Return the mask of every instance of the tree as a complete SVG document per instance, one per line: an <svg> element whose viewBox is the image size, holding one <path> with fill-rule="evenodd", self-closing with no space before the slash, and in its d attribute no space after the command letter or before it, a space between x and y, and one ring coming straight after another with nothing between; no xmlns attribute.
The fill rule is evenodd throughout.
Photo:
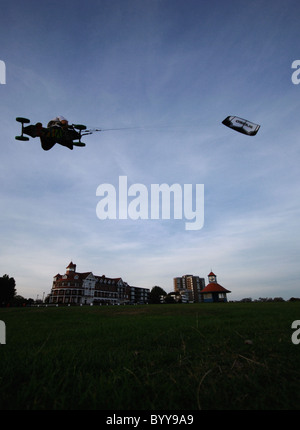
<svg viewBox="0 0 300 430"><path fill-rule="evenodd" d="M6 273L3 277L0 277L0 306L5 306L12 302L13 299L16 293L16 287L15 289L16 284L14 278L10 278Z"/></svg>
<svg viewBox="0 0 300 430"><path fill-rule="evenodd" d="M149 303L153 304L157 304L161 303L161 296L166 296L167 293L160 287L158 286L154 286L150 292Z"/></svg>
<svg viewBox="0 0 300 430"><path fill-rule="evenodd" d="M172 293L168 293L165 298L165 300L164 300L166 304L172 304L176 303L174 296L175 294L171 292Z"/></svg>
<svg viewBox="0 0 300 430"><path fill-rule="evenodd" d="M14 306L18 306L18 307L22 306L26 306L27 302L28 304L28 299L27 299L20 295L15 295L13 299L12 304Z"/></svg>

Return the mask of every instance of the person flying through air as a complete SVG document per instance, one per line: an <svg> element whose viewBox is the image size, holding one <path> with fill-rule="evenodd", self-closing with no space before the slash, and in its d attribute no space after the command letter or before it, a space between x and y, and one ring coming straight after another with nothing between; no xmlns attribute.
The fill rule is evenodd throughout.
<svg viewBox="0 0 300 430"><path fill-rule="evenodd" d="M68 121L68 120L62 116L58 116L48 122L47 127L48 128L54 126L59 126L64 128L69 126Z"/></svg>
<svg viewBox="0 0 300 430"><path fill-rule="evenodd" d="M44 128L41 122L24 127L24 123L31 123L27 118L17 117L16 120L22 124L22 132L21 136L16 136L16 140L27 140L29 139L22 134L26 134L33 138L38 137L40 138L42 148L45 150L49 150L57 143L72 150L74 146L85 146L85 144L81 142L82 131L86 130L86 126L78 124L76 125L70 125L67 119L62 116L57 116L48 122L47 128Z"/></svg>

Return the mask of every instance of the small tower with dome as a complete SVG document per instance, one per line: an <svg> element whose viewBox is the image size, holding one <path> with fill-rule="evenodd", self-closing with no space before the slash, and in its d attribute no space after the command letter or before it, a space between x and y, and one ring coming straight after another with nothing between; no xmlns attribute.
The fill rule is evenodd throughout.
<svg viewBox="0 0 300 430"><path fill-rule="evenodd" d="M208 275L208 280L209 282L207 286L200 292L203 298L203 302L227 302L227 294L232 292L217 283L217 276L211 271Z"/></svg>

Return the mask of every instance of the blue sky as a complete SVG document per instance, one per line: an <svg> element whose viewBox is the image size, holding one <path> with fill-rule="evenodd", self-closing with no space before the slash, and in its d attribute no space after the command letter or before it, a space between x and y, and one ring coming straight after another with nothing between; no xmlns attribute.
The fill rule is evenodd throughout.
<svg viewBox="0 0 300 430"><path fill-rule="evenodd" d="M192 274L207 278L208 273L213 269L220 284L232 291L230 299L300 296L299 236L299 190L300 86L292 84L292 61L299 59L299 2L270 0L249 1L193 0L26 1L11 1L1 8L0 27L0 59L6 63L6 84L0 85L1 213L0 275L8 274L16 279L18 294L34 298L50 292L53 275L63 272L72 259L78 271L122 278L130 284L150 288L158 284L168 292L173 290L173 277ZM100 220L96 215L96 188L103 183L118 185L119 176L127 176L129 184L204 184L204 227L197 231L185 231L184 220ZM28 117L33 123L40 121L45 124L56 115L63 115L72 123L82 123L92 127L129 129L96 133L85 138L86 147L71 150L57 145L49 152L42 151L38 139L22 142L13 139L19 132L16 116ZM236 115L262 125L256 137L245 136L221 125L227 115Z"/></svg>

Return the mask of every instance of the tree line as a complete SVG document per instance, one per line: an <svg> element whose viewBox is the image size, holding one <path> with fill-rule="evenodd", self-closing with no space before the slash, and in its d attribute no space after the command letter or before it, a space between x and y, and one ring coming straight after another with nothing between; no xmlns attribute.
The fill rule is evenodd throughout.
<svg viewBox="0 0 300 430"><path fill-rule="evenodd" d="M16 284L15 279L6 274L1 277L0 278L0 307L17 306L21 306L25 304L30 304L34 302L34 300L32 299L26 299L23 297L19 295L17 295Z"/></svg>

